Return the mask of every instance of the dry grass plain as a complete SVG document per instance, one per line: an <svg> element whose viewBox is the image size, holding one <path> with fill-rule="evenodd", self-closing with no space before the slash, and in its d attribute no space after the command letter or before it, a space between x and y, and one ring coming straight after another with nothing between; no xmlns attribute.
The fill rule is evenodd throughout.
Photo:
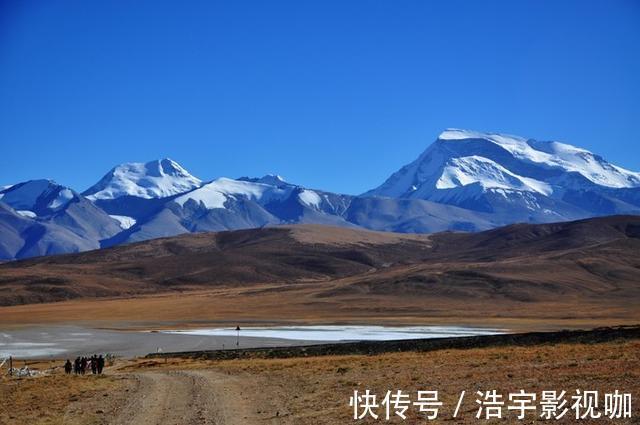
<svg viewBox="0 0 640 425"><path fill-rule="evenodd" d="M464 389L470 397L477 390L496 390L503 395L523 389L537 392L550 389L565 390L571 394L575 389L607 391L618 389L637 395L640 389L640 341L586 345L563 344L552 346L494 348L463 350L449 350L426 353L401 353L367 357L361 356L303 359L266 360L250 362L240 361L223 362L215 366L230 373L262 376L285 393L289 402L289 413L294 419L294 423L307 424L353 423L352 412L348 405L349 397L355 390L368 390L383 397L387 390L402 390L414 396L417 390L439 390L443 404L441 422L450 422L459 394ZM465 400L460 416L454 423L476 423L477 406L474 397ZM406 422L394 417L393 423L425 423L425 419L410 410ZM634 417L640 413L636 405ZM534 419L532 414L526 422Z"/></svg>
<svg viewBox="0 0 640 425"><path fill-rule="evenodd" d="M337 295L327 299L318 297L317 293L329 287L339 288L344 282L328 282L319 289L316 284L284 285L271 285L254 288L225 288L219 290L95 300L75 300L63 302L0 307L0 328L46 324L69 324L118 329L147 329L203 327L238 323L242 325L285 324L347 324L428 325L437 324L495 326L516 330L552 330L564 328L585 328L614 325L630 325L640 323L640 312L634 299L621 300L616 304L607 300L576 303L574 299L541 301L534 303L504 300L498 305L491 299L459 300L435 297L425 298L407 296L379 295L355 296Z"/></svg>
<svg viewBox="0 0 640 425"><path fill-rule="evenodd" d="M600 419L593 423L638 423L640 411L636 398L640 392L640 340L628 340L594 344L563 344L528 347L504 347L462 350L446 350L423 353L412 352L365 356L352 356L259 360L204 361L183 359L120 361L103 378L87 377L64 377L58 369L51 376L10 380L3 376L0 387L0 424L109 424L110 413L122 407L128 398L136 398L134 377L150 373L155 374L199 371L217 376L231 376L235 383L235 387L212 387L213 397L220 409L239 409L240 423L301 424L339 424L354 423L348 397L355 391L369 389L378 396L389 390L402 390L412 395L418 390L438 390L443 406L435 423L492 423L476 420L475 390L494 390L504 394L522 389L534 392L545 390L565 390L572 395L576 389L609 392L616 389L632 393L634 404L631 419L608 420ZM427 422L411 408L405 421L393 416L390 423L422 424ZM450 418L461 390L467 391L458 419ZM531 413L523 423L539 422ZM507 413L507 418L499 423L518 423ZM85 405L78 405L78 397L86 400ZM569 419L551 422L574 423ZM358 423L378 423L370 420Z"/></svg>

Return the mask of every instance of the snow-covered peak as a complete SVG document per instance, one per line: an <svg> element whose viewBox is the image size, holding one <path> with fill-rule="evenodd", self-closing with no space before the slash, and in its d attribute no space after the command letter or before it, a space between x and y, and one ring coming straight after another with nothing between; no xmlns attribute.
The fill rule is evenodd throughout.
<svg viewBox="0 0 640 425"><path fill-rule="evenodd" d="M256 183L260 183L275 186L281 186L290 185L282 176L273 174L268 174L264 176L259 178L242 177L237 180L239 181L243 181Z"/></svg>
<svg viewBox="0 0 640 425"><path fill-rule="evenodd" d="M30 210L35 204L37 200L49 187L52 183L51 181L42 179L44 180L33 180L18 184L2 190L0 193L0 199L15 209L26 210Z"/></svg>
<svg viewBox="0 0 640 425"><path fill-rule="evenodd" d="M201 180L193 176L175 161L165 158L166 159L152 161L145 163L125 163L114 168L108 173L95 185L83 193L91 200L106 200L119 198L125 196L132 196L146 199L161 198L183 193L198 187L202 184Z"/></svg>
<svg viewBox="0 0 640 425"><path fill-rule="evenodd" d="M612 164L585 149L555 141L539 141L511 135L456 129L447 129L414 161L398 170L380 186L364 194L370 196L422 199L440 201L445 198L448 202L466 206L473 205L475 201L466 197L478 197L478 192L472 189L471 184L483 191L502 190L534 193L538 196L556 197L562 201L566 190L585 191L640 187L640 173L630 171Z"/></svg>
<svg viewBox="0 0 640 425"><path fill-rule="evenodd" d="M274 185L245 180L236 180L222 177L206 184L199 188L175 198L174 201L182 206L190 200L202 205L209 209L224 208L227 201L231 198L242 198L260 202L266 202L271 198L284 196L292 190L290 187L284 188Z"/></svg>
<svg viewBox="0 0 640 425"><path fill-rule="evenodd" d="M509 144L509 143L526 142L526 139L518 136L509 135L497 133L482 132L470 130L452 128L448 128L439 135L438 139L441 140L453 141L471 139L482 139L494 141L497 143L503 142Z"/></svg>
<svg viewBox="0 0 640 425"><path fill-rule="evenodd" d="M40 179L42 180L33 180L13 185L0 191L0 200L9 205L16 210L25 211L33 211L54 210L62 208L75 198L76 194L70 189L60 185L50 180Z"/></svg>
<svg viewBox="0 0 640 425"><path fill-rule="evenodd" d="M283 177L279 175L272 174L268 174L258 179L258 182L261 183L278 186L282 185L287 183Z"/></svg>
<svg viewBox="0 0 640 425"><path fill-rule="evenodd" d="M569 173L577 173L597 185L614 188L635 187L640 186L640 173L633 172L611 164L602 158L585 149L554 141L540 141L532 139L527 139L517 136L495 133L488 133L457 129L446 129L437 140L447 142L459 142L471 140L479 140L489 142L500 147L508 152L517 160L547 168L554 168ZM480 150L475 154L482 155L487 153Z"/></svg>

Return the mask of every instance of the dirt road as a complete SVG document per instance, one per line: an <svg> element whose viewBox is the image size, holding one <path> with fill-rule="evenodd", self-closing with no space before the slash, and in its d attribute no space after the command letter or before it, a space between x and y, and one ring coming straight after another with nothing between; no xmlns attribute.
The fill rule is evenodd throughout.
<svg viewBox="0 0 640 425"><path fill-rule="evenodd" d="M268 397L261 395L260 382L253 377L232 376L211 370L183 370L181 371L159 371L139 373L129 376L134 382L126 397L118 401L107 410L114 412L113 416L106 412L103 423L111 425L154 425L158 424L193 425L222 425L278 423L290 423L285 412L273 393Z"/></svg>

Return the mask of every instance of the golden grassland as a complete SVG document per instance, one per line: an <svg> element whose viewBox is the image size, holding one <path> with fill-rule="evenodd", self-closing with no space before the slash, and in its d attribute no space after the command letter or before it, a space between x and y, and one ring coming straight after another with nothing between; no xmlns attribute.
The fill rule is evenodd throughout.
<svg viewBox="0 0 640 425"><path fill-rule="evenodd" d="M640 311L632 298L614 304L601 301L593 302L558 299L532 303L503 301L498 309L493 299L459 300L436 298L426 300L419 297L386 295L378 296L369 294L365 297L337 296L329 298L316 297L316 284L266 285L256 288L223 288L215 290L107 299L85 299L60 302L0 307L0 328L45 324L74 324L94 327L128 329L154 329L184 327L203 327L227 323L253 325L298 323L296 324L321 324L328 323L392 325L438 324L492 326L516 330L555 330L565 328L588 328L600 326L631 325L640 323ZM339 287L343 282L327 284Z"/></svg>
<svg viewBox="0 0 640 425"><path fill-rule="evenodd" d="M462 389L471 394L478 390L496 390L505 394L522 389L527 391L566 390L568 394L576 389L607 391L619 390L632 393L636 398L640 392L640 341L588 345L580 344L566 344L531 347L508 347L462 350L447 350L424 353L402 353L373 356L355 356L300 359L233 361L218 363L215 367L236 374L260 375L288 396L290 413L295 417L295 423L308 424L325 424L348 423L352 421L348 400L353 391L368 389L381 396L388 390L402 390L414 395L417 390L438 390L444 403L442 412L449 420ZM477 410L474 397L465 402L457 423L474 423ZM393 422L412 423L425 423L424 419L413 413L405 422L396 417ZM636 404L634 413L637 418L640 412Z"/></svg>

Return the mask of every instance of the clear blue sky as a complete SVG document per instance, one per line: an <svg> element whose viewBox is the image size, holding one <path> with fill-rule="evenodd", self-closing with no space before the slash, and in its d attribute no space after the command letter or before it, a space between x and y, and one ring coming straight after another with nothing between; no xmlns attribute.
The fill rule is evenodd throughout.
<svg viewBox="0 0 640 425"><path fill-rule="evenodd" d="M418 156L446 126L504 132L535 138L561 140L590 149L613 162L640 171L640 2L634 0L590 1L218 1L100 1L72 0L45 1L0 0L0 185L36 178L50 178L83 191L117 163L172 157L201 179L279 173L292 182L338 192L360 193L381 183L390 173Z"/></svg>

